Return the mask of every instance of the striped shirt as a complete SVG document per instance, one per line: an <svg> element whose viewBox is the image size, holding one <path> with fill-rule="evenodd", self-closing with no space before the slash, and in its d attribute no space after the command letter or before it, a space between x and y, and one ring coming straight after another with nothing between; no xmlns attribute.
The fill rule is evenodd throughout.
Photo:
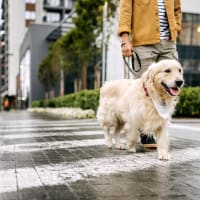
<svg viewBox="0 0 200 200"><path fill-rule="evenodd" d="M165 0L157 0L158 6L159 15L160 29L160 39L162 40L166 40L170 38L170 33L168 20L165 6Z"/></svg>

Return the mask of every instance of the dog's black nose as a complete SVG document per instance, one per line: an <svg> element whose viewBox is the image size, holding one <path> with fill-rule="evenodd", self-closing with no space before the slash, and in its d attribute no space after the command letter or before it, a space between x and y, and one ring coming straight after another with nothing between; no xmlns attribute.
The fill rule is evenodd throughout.
<svg viewBox="0 0 200 200"><path fill-rule="evenodd" d="M181 87L183 83L183 81L181 80L177 80L176 83L177 87Z"/></svg>

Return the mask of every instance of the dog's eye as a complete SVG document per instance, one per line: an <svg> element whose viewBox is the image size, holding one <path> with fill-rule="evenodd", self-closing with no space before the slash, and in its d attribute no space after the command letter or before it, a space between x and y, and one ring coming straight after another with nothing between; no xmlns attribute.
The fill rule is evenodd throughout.
<svg viewBox="0 0 200 200"><path fill-rule="evenodd" d="M179 70L180 74L182 71L180 68Z"/></svg>
<svg viewBox="0 0 200 200"><path fill-rule="evenodd" d="M170 73L172 71L170 69L166 69L165 71L166 73Z"/></svg>

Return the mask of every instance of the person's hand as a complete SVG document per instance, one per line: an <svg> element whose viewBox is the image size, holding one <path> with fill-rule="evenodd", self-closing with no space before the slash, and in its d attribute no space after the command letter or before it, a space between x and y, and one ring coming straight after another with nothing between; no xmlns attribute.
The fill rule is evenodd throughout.
<svg viewBox="0 0 200 200"><path fill-rule="evenodd" d="M122 42L121 46L122 56L124 57L128 57L132 56L133 52L133 50L132 43L128 41L126 42Z"/></svg>

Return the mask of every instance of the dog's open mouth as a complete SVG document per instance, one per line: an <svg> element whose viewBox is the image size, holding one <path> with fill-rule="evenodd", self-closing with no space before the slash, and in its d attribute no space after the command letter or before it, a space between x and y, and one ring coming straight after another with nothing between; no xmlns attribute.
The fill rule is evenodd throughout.
<svg viewBox="0 0 200 200"><path fill-rule="evenodd" d="M169 95L174 96L178 96L180 92L180 88L178 87L169 87L163 82L161 83L163 87L167 92Z"/></svg>

